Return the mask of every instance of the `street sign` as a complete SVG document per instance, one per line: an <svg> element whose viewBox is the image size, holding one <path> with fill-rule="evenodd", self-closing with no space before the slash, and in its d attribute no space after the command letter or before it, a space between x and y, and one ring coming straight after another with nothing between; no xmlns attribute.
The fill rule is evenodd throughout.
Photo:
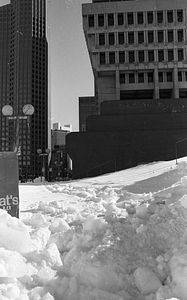
<svg viewBox="0 0 187 300"><path fill-rule="evenodd" d="M18 159L16 153L12 152L0 152L0 208L3 209L7 210L7 211L11 216L19 218L19 197L18 184L19 180L18 169Z"/></svg>

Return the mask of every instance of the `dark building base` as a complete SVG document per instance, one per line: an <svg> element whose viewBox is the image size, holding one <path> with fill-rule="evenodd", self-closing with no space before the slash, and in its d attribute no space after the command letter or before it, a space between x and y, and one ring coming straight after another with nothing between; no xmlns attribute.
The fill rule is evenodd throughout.
<svg viewBox="0 0 187 300"><path fill-rule="evenodd" d="M180 99L177 99L177 105L179 109L172 109L175 107L176 99L170 99L167 103L171 108L171 114L167 109L165 112L165 99L163 103L163 108L159 114L157 109L155 114L149 106L143 111L141 117L134 109L132 114L127 114L119 115L111 116L111 114L90 118L90 124L88 119L88 131L80 133L71 133L66 137L67 151L73 161L73 178L77 179L87 177L97 176L105 173L112 172L132 167L142 163L147 163L155 161L162 161L176 159L176 151L175 147L177 141L187 138L187 126L185 121L186 113L185 109L180 109L184 104L184 100L180 103ZM177 143L177 157L187 156L187 140L182 143ZM181 122L182 118L185 123Z"/></svg>
<svg viewBox="0 0 187 300"><path fill-rule="evenodd" d="M176 157L175 144L177 141L187 137L187 130L177 130L173 131L169 130L159 130L157 131L119 132L108 132L86 133L72 133L67 136L67 150L70 156L73 160L73 178L80 178L96 176L106 173L120 170L132 167L142 163L146 163L156 161L161 161L174 159ZM187 141L178 145L178 157L187 156Z"/></svg>

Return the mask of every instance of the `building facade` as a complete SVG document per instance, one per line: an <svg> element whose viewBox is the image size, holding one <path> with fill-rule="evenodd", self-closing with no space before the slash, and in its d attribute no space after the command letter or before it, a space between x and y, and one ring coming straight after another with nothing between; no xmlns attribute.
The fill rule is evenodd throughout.
<svg viewBox="0 0 187 300"><path fill-rule="evenodd" d="M82 10L83 18L83 27L94 76L95 92L95 100L99 108L99 115L89 115L86 120L86 132L70 133L67 137L67 150L73 162L73 178L80 178L100 175L106 173L133 167L139 164L163 160L175 159L176 153L180 157L187 155L186 140L187 125L186 121L187 115L187 2L183 0L178 1L170 0L163 1L159 0L113 1L93 0L93 3L83 4Z"/></svg>
<svg viewBox="0 0 187 300"><path fill-rule="evenodd" d="M1 134L0 139L1 151L8 151L13 150L15 142L15 136L19 137L19 169L21 178L32 178L37 177L40 173L41 165L37 152L38 148L44 150L48 148L48 45L46 35L47 30L46 21L46 0L11 0L9 4L0 8L0 37L2 41L0 48L1 53L0 70L1 77L0 88L0 92L3 96L1 99L1 109L5 105L11 105L13 108L13 116L23 116L23 106L30 103L34 108L34 114L26 119L10 119L1 113L0 116L0 124Z"/></svg>
<svg viewBox="0 0 187 300"><path fill-rule="evenodd" d="M98 104L96 101L96 97L92 96L88 96L90 97L79 97L79 132L86 131L86 119L91 115L98 115L99 111Z"/></svg>
<svg viewBox="0 0 187 300"><path fill-rule="evenodd" d="M82 8L83 20L83 27L95 79L96 93L99 105L102 101L109 100L146 99L173 98L187 98L187 3L185 0L175 1L150 0L126 1L109 1L93 0L92 4L83 4Z"/></svg>
<svg viewBox="0 0 187 300"><path fill-rule="evenodd" d="M11 12L10 5L8 5L0 7L0 99L1 107L2 107L9 103L10 95L10 50L9 52L10 46L10 16ZM10 151L9 139L10 139L9 123L8 119L3 117L1 111L0 114L0 151L6 151L4 150Z"/></svg>
<svg viewBox="0 0 187 300"><path fill-rule="evenodd" d="M71 178L71 168L72 170L71 161L66 150L66 137L72 130L72 125L70 124L62 126L58 123L54 123L53 125L53 129L51 131L51 159L49 167L49 180L52 181L59 181L66 180Z"/></svg>

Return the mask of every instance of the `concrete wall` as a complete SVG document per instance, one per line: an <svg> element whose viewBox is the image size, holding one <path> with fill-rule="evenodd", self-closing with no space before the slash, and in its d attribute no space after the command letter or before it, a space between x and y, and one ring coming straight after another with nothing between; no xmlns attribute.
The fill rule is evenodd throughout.
<svg viewBox="0 0 187 300"><path fill-rule="evenodd" d="M96 116L91 116L87 118L87 132L81 133L71 133L66 137L67 151L73 161L73 177L76 178L95 176L105 173L132 167L138 164L148 162L168 160L175 159L176 155L175 149L175 145L177 141L187 138L187 100L183 99L159 99L158 101L152 100L112 101L103 102L101 106L101 111L102 115ZM187 156L187 141L178 144L178 157Z"/></svg>
<svg viewBox="0 0 187 300"><path fill-rule="evenodd" d="M167 113L165 114L138 114L122 115L100 116L89 116L86 121L87 121L86 127L88 132L109 131L133 131L148 130L146 131L153 130L164 130L162 129L169 130L187 128L187 113Z"/></svg>
<svg viewBox="0 0 187 300"><path fill-rule="evenodd" d="M73 178L81 178L100 175L101 173L114 172L115 170L120 170L132 167L138 164L147 162L160 161L175 159L175 144L177 141L187 137L187 131L184 129L180 130L170 130L138 131L134 132L130 131L112 132L106 132L70 133L67 137L67 149L68 153L73 160ZM187 156L187 142L185 142L179 145L178 150L178 157ZM117 162L115 167L114 159ZM110 161L114 160L108 164L106 162ZM106 163L104 166L100 165Z"/></svg>
<svg viewBox="0 0 187 300"><path fill-rule="evenodd" d="M101 102L107 100L116 100L116 85L115 72L114 72L108 76L102 77L102 76L97 78L97 84L99 97Z"/></svg>
<svg viewBox="0 0 187 300"><path fill-rule="evenodd" d="M143 114L168 113L174 113L176 112L187 113L187 100L185 99L157 99L153 100L149 99L151 100L135 100L113 101L105 101L101 103L100 107L100 111L101 115L117 115L138 114Z"/></svg>

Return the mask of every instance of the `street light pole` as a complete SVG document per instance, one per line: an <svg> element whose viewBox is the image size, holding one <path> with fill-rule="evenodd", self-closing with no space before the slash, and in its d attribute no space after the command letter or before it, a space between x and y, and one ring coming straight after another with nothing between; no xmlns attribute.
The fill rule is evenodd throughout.
<svg viewBox="0 0 187 300"><path fill-rule="evenodd" d="M50 152L50 149L46 149L44 154L42 150L42 149L38 149L37 152L41 158L42 162L42 166L41 179L41 183L42 181L42 174L45 180L45 158L47 155L47 158Z"/></svg>
<svg viewBox="0 0 187 300"><path fill-rule="evenodd" d="M29 116L31 116L34 112L34 108L31 104L27 104L23 106L23 114L25 115L13 115L13 111L14 111L12 106L8 105L6 105L2 108L2 112L4 116L8 117L9 120L11 120L15 121L15 136L13 142L13 151L18 155L20 154L19 137L19 122L24 119L28 120Z"/></svg>

